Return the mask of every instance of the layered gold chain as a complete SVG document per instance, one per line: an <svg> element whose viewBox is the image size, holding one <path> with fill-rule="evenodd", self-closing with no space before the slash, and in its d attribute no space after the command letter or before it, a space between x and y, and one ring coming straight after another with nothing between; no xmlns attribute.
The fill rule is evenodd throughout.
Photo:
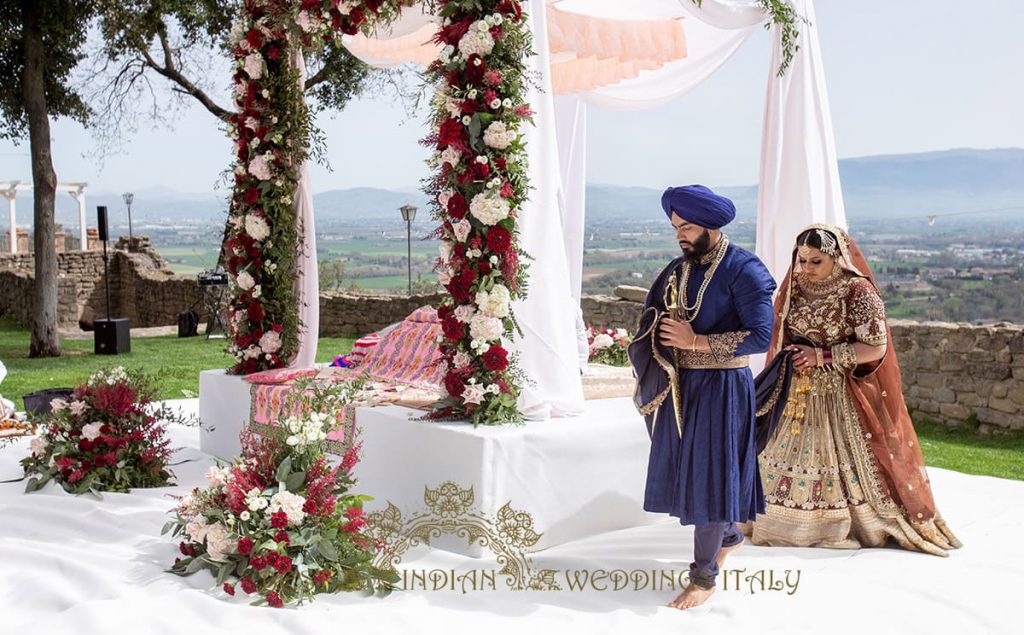
<svg viewBox="0 0 1024 635"><path fill-rule="evenodd" d="M682 312L679 318L686 322L691 322L696 318L700 311L706 291L718 267L724 258L729 241L727 235L723 233L714 252L710 267L705 273L704 278L698 291L695 303L690 307L687 302L688 283L692 264L688 259L684 265L683 274L680 289L677 293L678 302Z"/></svg>

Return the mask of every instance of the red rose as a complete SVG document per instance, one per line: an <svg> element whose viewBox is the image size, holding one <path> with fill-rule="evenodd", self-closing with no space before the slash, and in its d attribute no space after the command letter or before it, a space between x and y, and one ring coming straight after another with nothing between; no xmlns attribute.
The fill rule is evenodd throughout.
<svg viewBox="0 0 1024 635"><path fill-rule="evenodd" d="M438 135L438 146L440 150L450 146L461 147L466 145L466 135L465 128L460 120L448 118L444 121L439 128Z"/></svg>
<svg viewBox="0 0 1024 635"><path fill-rule="evenodd" d="M237 550L240 555L247 555L251 554L254 544L251 538L245 536L240 538L238 542Z"/></svg>
<svg viewBox="0 0 1024 635"><path fill-rule="evenodd" d="M234 596L235 594L235 589L233 585L229 583L224 583L223 588L224 591L230 596Z"/></svg>
<svg viewBox="0 0 1024 635"><path fill-rule="evenodd" d="M244 593L250 594L254 593L257 589L256 584L248 577L243 577L240 581L240 585Z"/></svg>
<svg viewBox="0 0 1024 635"><path fill-rule="evenodd" d="M496 8L496 11L508 16L517 22L521 20L522 16L522 9L520 3L515 0L502 0Z"/></svg>
<svg viewBox="0 0 1024 635"><path fill-rule="evenodd" d="M78 449L82 452L88 452L92 450L93 446L93 442L88 439L83 438L79 440L78 445Z"/></svg>
<svg viewBox="0 0 1024 635"><path fill-rule="evenodd" d="M455 22L447 26L442 28L438 35L439 40L452 45L457 46L462 37L467 33L471 25L471 19L467 18L457 22Z"/></svg>
<svg viewBox="0 0 1024 635"><path fill-rule="evenodd" d="M276 529L286 529L288 521L287 515L284 511L279 511L271 514L271 526Z"/></svg>
<svg viewBox="0 0 1024 635"><path fill-rule="evenodd" d="M259 191L255 188L250 187L245 191L243 195L243 199L247 205L254 205L259 199L260 195Z"/></svg>
<svg viewBox="0 0 1024 635"><path fill-rule="evenodd" d="M442 304L437 310L437 315L439 319L443 319L450 315L452 311L452 307L447 304Z"/></svg>
<svg viewBox="0 0 1024 635"><path fill-rule="evenodd" d="M503 171L507 170L507 163L505 157L500 156L495 159L495 163L498 168Z"/></svg>
<svg viewBox="0 0 1024 635"><path fill-rule="evenodd" d="M317 572L313 575L313 580L315 584L325 584L333 575L332 571L322 569Z"/></svg>
<svg viewBox="0 0 1024 635"><path fill-rule="evenodd" d="M464 75L468 83L474 85L483 85L484 77L488 70L487 65L478 54L472 54L467 59Z"/></svg>
<svg viewBox="0 0 1024 635"><path fill-rule="evenodd" d="M444 379L445 388L449 395L457 398L461 397L465 389L465 386L460 376L456 373L452 372L447 374Z"/></svg>
<svg viewBox="0 0 1024 635"><path fill-rule="evenodd" d="M311 499L307 499L303 505L302 509L304 513L312 515L318 512L317 505L315 501Z"/></svg>
<svg viewBox="0 0 1024 635"><path fill-rule="evenodd" d="M472 284L476 281L477 275L473 269L465 268L456 276L452 280L447 287L453 298L458 304L464 304L469 301Z"/></svg>
<svg viewBox="0 0 1024 635"><path fill-rule="evenodd" d="M463 324L451 315L442 320L442 331L447 338L453 340L458 340L463 337L465 328Z"/></svg>
<svg viewBox="0 0 1024 635"><path fill-rule="evenodd" d="M473 182L473 173L468 170L467 171L461 172L456 175L456 183L460 185L466 185Z"/></svg>
<svg viewBox="0 0 1024 635"><path fill-rule="evenodd" d="M265 316L265 313L262 305L257 302L251 302L248 307L247 312L249 319L253 322L258 323L262 322Z"/></svg>
<svg viewBox="0 0 1024 635"><path fill-rule="evenodd" d="M462 102L460 106L460 110L462 115L472 115L479 111L480 106L478 102L474 100L467 99Z"/></svg>
<svg viewBox="0 0 1024 635"><path fill-rule="evenodd" d="M254 28L249 30L246 36L246 40L252 49L257 50L263 46L263 37L261 32L258 29Z"/></svg>
<svg viewBox="0 0 1024 635"><path fill-rule="evenodd" d="M258 556L251 559L249 563L252 568L257 571L263 570L268 564L267 560L263 557ZM245 590L244 579L243 580L243 590ZM251 591L246 591L247 593L251 593Z"/></svg>
<svg viewBox="0 0 1024 635"><path fill-rule="evenodd" d="M493 371L500 371L505 370L508 366L507 351L497 344L493 344L482 356L482 360L486 369Z"/></svg>
<svg viewBox="0 0 1024 635"><path fill-rule="evenodd" d="M286 544L290 544L290 539L286 531L280 531L275 534L274 539L277 542L282 542Z"/></svg>
<svg viewBox="0 0 1024 635"><path fill-rule="evenodd" d="M283 603L278 593L271 590L266 596L267 601L269 606L275 608L279 608L283 607ZM354 13L357 10L353 10Z"/></svg>
<svg viewBox="0 0 1024 635"><path fill-rule="evenodd" d="M492 269L490 264L486 261L480 261L478 265L478 271L481 276L485 276L491 273Z"/></svg>
<svg viewBox="0 0 1024 635"><path fill-rule="evenodd" d="M460 193L456 193L449 199L447 208L448 212L453 218L458 219L464 218L468 211L469 207L464 195Z"/></svg>
<svg viewBox="0 0 1024 635"><path fill-rule="evenodd" d="M485 180L489 178L490 173L490 169L488 164L484 163L474 163L473 166L475 175L477 180Z"/></svg>

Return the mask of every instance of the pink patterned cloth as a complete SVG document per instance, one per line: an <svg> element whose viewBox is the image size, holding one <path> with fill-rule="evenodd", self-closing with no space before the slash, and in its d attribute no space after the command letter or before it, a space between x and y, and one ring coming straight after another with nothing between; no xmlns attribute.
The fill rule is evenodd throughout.
<svg viewBox="0 0 1024 635"><path fill-rule="evenodd" d="M294 382L302 377L340 383L362 376L373 382L379 382L387 386L408 386L424 390L434 390L440 386L442 375L440 363L442 359L436 340L442 330L435 309L424 307L415 311L370 349L359 368L281 369L252 374L245 378L251 385L250 426L257 430L274 424L277 420L299 413L282 411L287 396L295 389ZM344 408L339 426L328 433L329 449L335 453L343 453L346 438L353 438L355 423L355 404ZM384 389L374 403L393 403L398 399L398 395Z"/></svg>

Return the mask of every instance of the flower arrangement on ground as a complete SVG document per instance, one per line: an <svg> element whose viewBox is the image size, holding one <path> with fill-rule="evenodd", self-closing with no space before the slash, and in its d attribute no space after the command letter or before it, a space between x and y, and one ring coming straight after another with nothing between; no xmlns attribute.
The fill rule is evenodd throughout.
<svg viewBox="0 0 1024 635"><path fill-rule="evenodd" d="M155 392L150 379L145 374L118 368L96 372L84 383L76 387L70 400L53 399L50 412L38 421L41 432L31 443L31 455L21 461L26 475L31 476L26 487L27 492L38 490L52 480L70 493L126 492L132 488L162 487L172 484L173 475L168 466L172 450L166 434L168 422L186 422L177 412L167 407L154 407L152 402Z"/></svg>
<svg viewBox="0 0 1024 635"><path fill-rule="evenodd" d="M351 472L358 460L360 448L353 435L346 435L341 462L332 465L325 453L327 435L342 419L343 406L355 399L362 387L361 380L342 385L325 386L309 382L298 383L280 412L287 413L261 435L248 430L242 434L242 454L229 466L212 466L207 473L208 486L180 499L163 531L181 539L179 546L182 556L170 567L173 574L188 575L204 569L214 572L217 584L230 597L240 592L254 597L253 605L265 604L275 607L311 600L316 594L358 590L386 593L392 589L398 575L373 566L377 546L364 532L367 521L361 505L370 497L350 494L354 481Z"/></svg>
<svg viewBox="0 0 1024 635"><path fill-rule="evenodd" d="M589 362L616 366L629 366L627 350L632 338L624 328L612 329L597 329L588 325Z"/></svg>

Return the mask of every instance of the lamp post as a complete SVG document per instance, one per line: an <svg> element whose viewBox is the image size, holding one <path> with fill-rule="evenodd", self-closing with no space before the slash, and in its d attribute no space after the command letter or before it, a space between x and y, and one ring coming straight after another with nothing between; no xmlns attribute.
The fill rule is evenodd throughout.
<svg viewBox="0 0 1024 635"><path fill-rule="evenodd" d="M412 291L411 262L411 224L416 215L417 207L412 205L406 204L399 208L403 218L407 225L407 250L408 278L408 292L411 297Z"/></svg>
<svg viewBox="0 0 1024 635"><path fill-rule="evenodd" d="M123 200L127 207L128 212L129 232L129 250L132 250L133 238L131 214L131 208L134 198L134 194L129 192L123 194Z"/></svg>

